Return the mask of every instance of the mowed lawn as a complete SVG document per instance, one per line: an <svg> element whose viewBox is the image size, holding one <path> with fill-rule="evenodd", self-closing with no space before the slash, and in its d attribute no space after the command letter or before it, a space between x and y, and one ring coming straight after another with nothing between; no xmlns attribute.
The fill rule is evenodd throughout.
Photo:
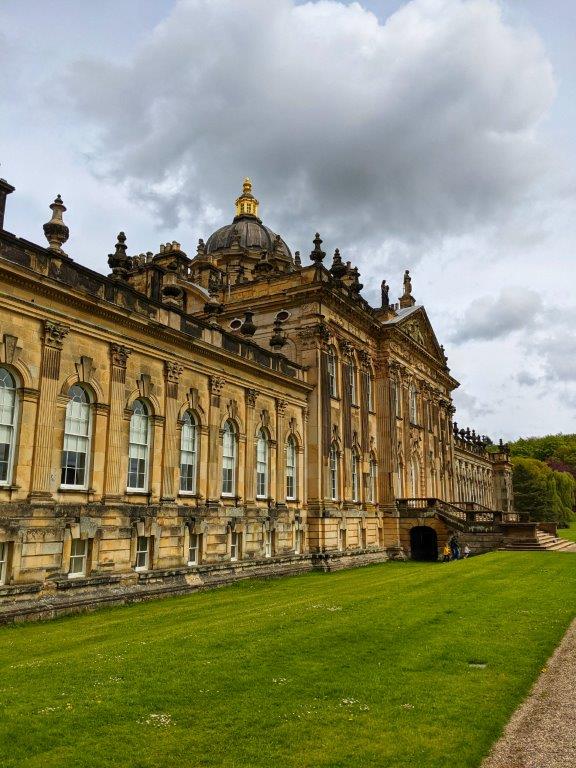
<svg viewBox="0 0 576 768"><path fill-rule="evenodd" d="M571 522L568 528L558 528L557 535L559 537L570 540L576 542L576 522Z"/></svg>
<svg viewBox="0 0 576 768"><path fill-rule="evenodd" d="M113 768L233 768L399 767L436 768L478 766L519 701L523 698L576 613L576 555L559 553L499 553L448 564L391 563L334 574L314 574L277 580L246 582L222 589L76 617L0 629L0 765L4 768Z"/></svg>

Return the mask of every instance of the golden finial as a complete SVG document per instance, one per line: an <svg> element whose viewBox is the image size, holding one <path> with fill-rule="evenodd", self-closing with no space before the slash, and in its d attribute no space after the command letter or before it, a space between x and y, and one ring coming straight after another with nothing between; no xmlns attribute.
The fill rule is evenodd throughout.
<svg viewBox="0 0 576 768"><path fill-rule="evenodd" d="M259 201L252 195L252 183L249 177L245 177L243 184L243 191L240 197L237 198L236 203L236 216L258 216L258 211Z"/></svg>

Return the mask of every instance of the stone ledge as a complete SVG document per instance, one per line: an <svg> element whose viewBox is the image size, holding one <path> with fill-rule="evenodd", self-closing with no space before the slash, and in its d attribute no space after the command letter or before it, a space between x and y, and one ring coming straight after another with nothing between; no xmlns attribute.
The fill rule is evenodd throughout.
<svg viewBox="0 0 576 768"><path fill-rule="evenodd" d="M328 572L383 562L389 559L385 549L378 549L298 555L260 560L230 562L193 567L172 569L139 574L135 583L133 573L76 580L63 580L57 583L58 591L41 595L35 599L0 606L0 624L49 619L60 616L94 611L100 607L122 605L179 595L230 584L237 581L252 578L273 578L315 571ZM31 592L41 593L41 585L21 585ZM81 587L78 592L70 587Z"/></svg>

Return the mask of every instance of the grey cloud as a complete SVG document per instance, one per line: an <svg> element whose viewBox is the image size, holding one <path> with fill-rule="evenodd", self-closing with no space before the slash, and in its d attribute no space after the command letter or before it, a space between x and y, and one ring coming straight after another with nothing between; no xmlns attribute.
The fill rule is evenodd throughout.
<svg viewBox="0 0 576 768"><path fill-rule="evenodd" d="M467 421L472 422L481 417L494 413L494 408L465 391L458 389L454 394L454 399L457 409L457 417L459 426L465 426ZM470 427L474 429L474 423L470 423ZM478 432L482 431L480 426Z"/></svg>
<svg viewBox="0 0 576 768"><path fill-rule="evenodd" d="M395 248L386 248L386 242L408 245L489 225L523 202L547 173L551 160L537 139L537 125L555 97L555 87L550 64L535 34L506 25L496 0L412 0L382 22L356 2L348 5L330 0L296 5L290 0L243 0L242 5L232 0L181 0L127 64L96 60L76 62L66 77L66 88L73 105L93 131L91 162L95 172L126 186L130 194L153 208L159 224L187 223L203 235L231 216L233 200L245 175L253 177L264 220L282 233L294 248L305 247L318 227L329 243L342 246L369 268L367 252L379 246L382 262L394 259Z"/></svg>
<svg viewBox="0 0 576 768"><path fill-rule="evenodd" d="M517 373L515 377L516 382L522 386L532 387L538 383L539 379L531 373L524 370L522 370Z"/></svg>
<svg viewBox="0 0 576 768"><path fill-rule="evenodd" d="M534 326L541 314L543 309L542 300L538 293L528 289L510 287L502 290L497 297L487 296L472 301L461 318L456 321L456 326L451 337L453 342L458 344L473 341L490 341L507 337L514 331L527 330Z"/></svg>

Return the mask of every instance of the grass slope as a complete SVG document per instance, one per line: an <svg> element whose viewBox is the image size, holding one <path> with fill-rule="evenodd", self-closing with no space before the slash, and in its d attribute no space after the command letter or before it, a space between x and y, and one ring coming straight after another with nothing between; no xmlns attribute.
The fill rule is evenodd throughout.
<svg viewBox="0 0 576 768"><path fill-rule="evenodd" d="M571 522L568 528L558 528L557 536L572 541L576 542L576 522Z"/></svg>
<svg viewBox="0 0 576 768"><path fill-rule="evenodd" d="M313 574L269 582L253 581L218 590L50 622L0 628L0 765L4 768L113 768L262 768L344 768L477 766L528 689L574 616L576 601L576 560L572 554L536 553L497 553L450 564L393 563L334 574Z"/></svg>

